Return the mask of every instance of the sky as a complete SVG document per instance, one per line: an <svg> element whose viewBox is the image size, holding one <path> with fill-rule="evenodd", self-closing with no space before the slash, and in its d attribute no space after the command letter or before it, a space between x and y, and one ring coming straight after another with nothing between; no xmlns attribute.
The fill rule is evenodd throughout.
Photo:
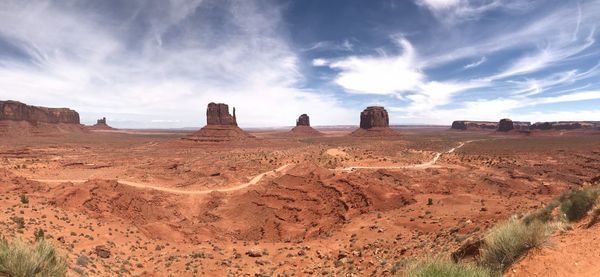
<svg viewBox="0 0 600 277"><path fill-rule="evenodd" d="M93 124L97 118L106 117L110 126L126 128L165 128L200 127L206 123L206 107L209 102L223 102L235 107L240 127L263 127L292 126L300 114L309 113L312 125L358 125L360 111L370 105L383 105L388 111L391 124L449 124L454 120L497 120L505 118L522 121L600 120L600 48L599 43L600 1L550 0L154 0L66 0L44 1L1 0L0 5L0 100L17 100L31 105L72 108L78 111L84 124Z"/></svg>

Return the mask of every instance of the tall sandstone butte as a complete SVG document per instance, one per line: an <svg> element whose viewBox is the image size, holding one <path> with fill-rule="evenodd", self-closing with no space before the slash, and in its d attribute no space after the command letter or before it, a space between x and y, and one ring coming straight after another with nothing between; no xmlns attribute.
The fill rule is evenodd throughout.
<svg viewBox="0 0 600 277"><path fill-rule="evenodd" d="M323 134L310 126L310 119L308 115L307 114L303 114L299 116L299 117L296 121L296 127L294 127L289 133L293 136L322 136Z"/></svg>
<svg viewBox="0 0 600 277"><path fill-rule="evenodd" d="M249 138L253 138L253 137L238 127L235 111L233 107L233 115L230 114L228 105L223 103L216 103L212 102L208 104L206 113L207 121L207 125L202 128L188 137L183 139L198 141L213 142L240 140Z"/></svg>
<svg viewBox="0 0 600 277"><path fill-rule="evenodd" d="M216 103L212 102L208 104L206 115L207 113L207 125L228 125L237 126L235 111L235 106L233 109L233 115L229 114L229 108L227 104L221 103Z"/></svg>
<svg viewBox="0 0 600 277"><path fill-rule="evenodd" d="M299 116L299 117L296 121L296 126L310 126L310 120L308 115L307 114L303 114Z"/></svg>
<svg viewBox="0 0 600 277"><path fill-rule="evenodd" d="M0 120L23 121L34 123L42 122L43 123L51 123L80 124L80 119L79 115L76 111L66 108L52 108L32 106L16 101L12 101L0 101Z"/></svg>
<svg viewBox="0 0 600 277"><path fill-rule="evenodd" d="M376 127L381 127L385 128L389 127L389 119L388 114L384 107L380 106L370 106L361 112L360 119L360 128L364 129L368 129Z"/></svg>
<svg viewBox="0 0 600 277"><path fill-rule="evenodd" d="M352 136L364 136L368 137L379 136L396 136L400 134L389 127L389 117L387 112L384 107L380 106L370 106L361 112L360 117L360 128L351 133Z"/></svg>

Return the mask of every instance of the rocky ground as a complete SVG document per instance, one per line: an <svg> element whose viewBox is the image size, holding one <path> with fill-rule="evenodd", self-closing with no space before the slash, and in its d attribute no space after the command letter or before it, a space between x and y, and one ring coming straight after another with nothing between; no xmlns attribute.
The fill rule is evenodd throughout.
<svg viewBox="0 0 600 277"><path fill-rule="evenodd" d="M484 132L461 132L438 129L403 129L400 136L387 139L343 136L350 131L324 131L325 136L309 138L281 136L274 132L251 133L258 138L243 142L209 143L181 140L182 133L96 132L28 138L0 138L0 233L5 236L32 239L37 230L42 229L46 238L53 241L68 258L71 273L92 276L275 276L333 275L380 276L399 274L414 259L454 250L470 237L479 236L495 223L515 214L537 209L559 193L600 175L600 136L594 133L568 133L524 136L520 134L503 135Z"/></svg>

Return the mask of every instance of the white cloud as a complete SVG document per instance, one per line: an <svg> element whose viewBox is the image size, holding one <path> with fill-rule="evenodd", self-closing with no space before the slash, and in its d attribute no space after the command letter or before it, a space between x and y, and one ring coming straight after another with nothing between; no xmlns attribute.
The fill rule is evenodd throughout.
<svg viewBox="0 0 600 277"><path fill-rule="evenodd" d="M144 15L138 11L156 10L149 1L134 2L139 6L124 18L111 18L112 14L104 14L77 6L63 6L53 1L3 1L0 5L0 35L17 45L32 57L31 63L21 60L0 60L0 98L19 100L30 104L76 108L82 115L82 121L90 123L98 117L105 116L118 127L183 127L204 125L206 104L212 101L227 103L238 108L238 121L241 126L270 126L293 125L298 114L309 113L314 124L341 123L355 123L355 112L344 108L338 100L326 93L297 89L298 85L304 81L299 69L299 59L279 30L281 15L277 8L263 9L254 1L219 2L227 11L226 22L217 22L222 30L217 30L209 18L201 13L213 12L201 1L174 0L167 2L158 1L167 8L163 12L146 14L151 24L141 25L149 28L140 31L136 18ZM173 32L174 27L185 22L194 28L177 28L178 32Z"/></svg>
<svg viewBox="0 0 600 277"><path fill-rule="evenodd" d="M329 65L332 69L341 71L334 81L349 92L371 94L394 94L405 91L411 91L417 88L422 82L424 78L423 74L419 69L415 67L415 52L413 47L409 41L404 38L399 38L395 41L401 46L403 52L401 55L389 57L385 56L381 57L359 57L353 56L334 62Z"/></svg>
<svg viewBox="0 0 600 277"><path fill-rule="evenodd" d="M327 60L319 58L315 59L313 59L312 64L312 65L317 67L324 66L328 65L329 62Z"/></svg>
<svg viewBox="0 0 600 277"><path fill-rule="evenodd" d="M464 69L468 69L477 67L487 61L487 59L485 56L478 60L468 64L463 67Z"/></svg>

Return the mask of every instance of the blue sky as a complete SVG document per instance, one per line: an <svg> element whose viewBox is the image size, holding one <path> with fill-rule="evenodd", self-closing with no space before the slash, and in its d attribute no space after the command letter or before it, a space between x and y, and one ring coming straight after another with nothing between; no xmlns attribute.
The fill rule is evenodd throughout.
<svg viewBox="0 0 600 277"><path fill-rule="evenodd" d="M496 120L506 117L527 121L576 120L600 120L600 50L597 26L600 21L600 1L500 0L384 0L380 1L262 0L234 0L34 1L0 1L0 99L13 99L36 105L74 108L80 112L84 124L104 116L116 127L159 128L201 126L205 124L205 111L208 101L224 102L236 107L241 127L292 126L299 114L309 113L313 125L358 124L360 111L368 105L384 105L389 111L391 124L449 124L455 119Z"/></svg>

